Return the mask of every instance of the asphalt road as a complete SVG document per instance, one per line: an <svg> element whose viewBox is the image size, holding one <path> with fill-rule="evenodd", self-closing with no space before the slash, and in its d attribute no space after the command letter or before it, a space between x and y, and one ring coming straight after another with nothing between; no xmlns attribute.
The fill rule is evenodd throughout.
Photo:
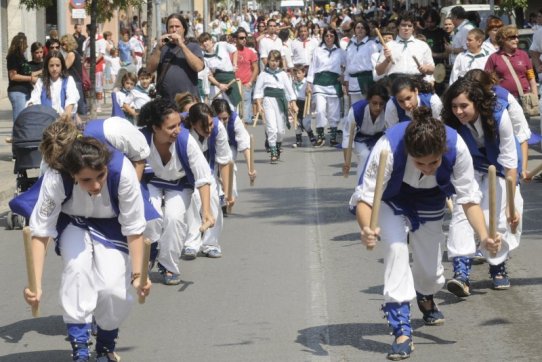
<svg viewBox="0 0 542 362"><path fill-rule="evenodd" d="M224 256L220 259L199 258L193 261L181 261L182 285L164 286L155 272L152 276L154 287L145 305L135 305L131 315L121 329L118 350L124 361L383 361L392 339L380 309L383 275L382 253L379 247L370 252L360 245L357 223L345 207L355 183L354 170L348 180L341 176L342 153L334 149L290 148L292 137L287 138L281 163L271 166L263 147L263 130L261 126L253 129L257 140L256 165L258 176L254 187L249 187L245 164L240 165L239 187L240 195L232 216L227 218L221 242ZM509 291L491 291L487 265L473 267L473 296L462 300L443 290L435 296L447 322L441 327L424 327L414 302L412 317L416 349L410 359L418 361L540 361L539 327L542 320L542 272L538 258L542 253L541 233L542 183L532 183L521 188L525 199L524 234L521 245L509 262L512 287ZM22 298L22 290L26 282L21 231L2 231L0 235L3 251L0 255L0 285L3 297L0 301L0 361L70 361L70 351L58 304L60 261L51 248L47 259L44 281L44 297L39 318L33 318ZM446 276L451 277L451 264L445 261ZM532 164L541 162L537 151Z"/></svg>

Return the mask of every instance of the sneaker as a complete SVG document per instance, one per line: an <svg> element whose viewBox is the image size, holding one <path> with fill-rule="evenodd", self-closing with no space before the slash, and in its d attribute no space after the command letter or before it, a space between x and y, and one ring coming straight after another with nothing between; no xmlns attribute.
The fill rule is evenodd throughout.
<svg viewBox="0 0 542 362"><path fill-rule="evenodd" d="M314 146L316 145L317 141L318 140L314 137L311 137L310 140L311 144Z"/></svg>
<svg viewBox="0 0 542 362"><path fill-rule="evenodd" d="M216 249L213 249L206 253L205 254L206 256L210 258L220 258L222 256L221 251L220 251Z"/></svg>
<svg viewBox="0 0 542 362"><path fill-rule="evenodd" d="M197 256L197 252L195 249L189 248L185 248L184 251L184 259L187 260L194 260Z"/></svg>
<svg viewBox="0 0 542 362"><path fill-rule="evenodd" d="M296 136L296 141L294 148L299 147L303 146L302 145L302 138L301 134L297 135Z"/></svg>
<svg viewBox="0 0 542 362"><path fill-rule="evenodd" d="M177 285L181 283L181 279L180 274L177 274L169 272L165 272L163 275L163 284L168 285Z"/></svg>
<svg viewBox="0 0 542 362"><path fill-rule="evenodd" d="M419 308L423 315L423 318L425 325L432 326L442 325L445 321L444 316L438 308L434 302L432 295L428 295L424 296L424 295L417 294L417 303ZM431 305L430 309L426 309L424 305L426 301L430 301Z"/></svg>
<svg viewBox="0 0 542 362"><path fill-rule="evenodd" d="M454 276L454 278L448 281L446 286L447 286L448 291L457 296L458 297L466 297L470 295L470 284L468 280L466 281L461 278Z"/></svg>
<svg viewBox="0 0 542 362"><path fill-rule="evenodd" d="M411 336L407 340L401 343L394 341L391 347L391 351L387 355L387 359L394 361L397 361L409 358L414 348Z"/></svg>
<svg viewBox="0 0 542 362"><path fill-rule="evenodd" d="M96 358L96 362L120 362L121 360L120 356L115 352L111 352L109 353L97 354Z"/></svg>
<svg viewBox="0 0 542 362"><path fill-rule="evenodd" d="M340 143L338 142L337 142L336 138L331 138L329 142L330 143L330 147L335 147Z"/></svg>
<svg viewBox="0 0 542 362"><path fill-rule="evenodd" d="M471 259L471 263L475 265L479 265L484 263L485 261L486 263L486 259L485 257L479 249L477 250L476 250L475 254Z"/></svg>
<svg viewBox="0 0 542 362"><path fill-rule="evenodd" d="M497 275L493 277L493 289L496 290L506 290L510 288L510 281L507 275Z"/></svg>

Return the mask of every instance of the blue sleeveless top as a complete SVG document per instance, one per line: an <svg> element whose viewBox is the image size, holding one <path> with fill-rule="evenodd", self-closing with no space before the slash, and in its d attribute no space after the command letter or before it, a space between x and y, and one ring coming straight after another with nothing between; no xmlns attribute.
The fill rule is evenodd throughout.
<svg viewBox="0 0 542 362"><path fill-rule="evenodd" d="M391 97L391 98L393 102L396 107L399 121L397 122L403 122L411 120L406 114L406 112L399 104L396 98L397 97ZM431 97L434 95L431 93L419 93L420 103L418 106L423 106L427 107L431 109Z"/></svg>
<svg viewBox="0 0 542 362"><path fill-rule="evenodd" d="M355 142L361 143L365 143L369 149L372 149L378 140L385 132L379 132L373 135L368 135L361 132L365 110L369 103L367 99L362 99L352 105L354 117L356 124L356 133L354 139Z"/></svg>

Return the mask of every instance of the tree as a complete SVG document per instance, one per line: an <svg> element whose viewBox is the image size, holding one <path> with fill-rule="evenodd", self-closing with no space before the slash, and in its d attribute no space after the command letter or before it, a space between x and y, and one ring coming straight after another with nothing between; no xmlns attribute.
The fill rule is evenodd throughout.
<svg viewBox="0 0 542 362"><path fill-rule="evenodd" d="M510 15L515 13L516 17L516 24L518 28L522 28L524 23L524 11L528 6L528 0L500 0L499 5L501 11Z"/></svg>
<svg viewBox="0 0 542 362"><path fill-rule="evenodd" d="M91 21L90 26L90 40L89 44L90 48L90 62L89 75L91 79L91 88L89 94L89 101L91 118L95 118L96 114L94 103L96 96L95 88L96 82L95 65L96 67L96 46L95 42L96 36L96 23L102 23L111 19L116 11L120 9L126 9L132 7L140 8L144 0L87 0L85 6L87 12L90 16ZM53 6L53 0L20 0L20 4L30 10L45 7Z"/></svg>

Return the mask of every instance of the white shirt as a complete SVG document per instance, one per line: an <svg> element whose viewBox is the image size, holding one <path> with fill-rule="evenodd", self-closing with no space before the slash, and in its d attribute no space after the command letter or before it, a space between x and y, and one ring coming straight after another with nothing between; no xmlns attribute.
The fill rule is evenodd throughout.
<svg viewBox="0 0 542 362"><path fill-rule="evenodd" d="M399 122L399 118L396 105L391 98L390 98L386 105L385 112L386 128L389 128ZM435 94L433 94L430 99L432 114L433 118L440 120L441 118L441 113L443 106L439 96ZM412 120L412 111L405 111L406 115ZM418 107L422 104L418 94Z"/></svg>
<svg viewBox="0 0 542 362"><path fill-rule="evenodd" d="M315 74L320 72L327 71L336 73L341 75L346 64L345 51L339 48L334 45L331 52L327 48L325 44L316 49L313 56L313 60L309 68L307 79L308 83L313 83ZM332 86L313 85L313 94L321 93L336 96L336 89Z"/></svg>
<svg viewBox="0 0 542 362"><path fill-rule="evenodd" d="M479 204L482 198L482 193L479 188L478 184L475 180L473 162L468 148L462 138L458 135L456 145L456 159L450 180L455 189L458 204L474 203ZM363 176L363 183L357 186L350 200L350 205L355 207L360 200L372 206L376 181L376 170L378 169L379 157L382 150L388 150L389 154L387 160L385 171L383 186L385 190L390 179L393 168L394 158L388 138L383 136L375 145L370 155ZM435 175L425 176L415 166L412 158L409 154L407 158L403 182L416 189L429 189L438 186Z"/></svg>
<svg viewBox="0 0 542 362"><path fill-rule="evenodd" d="M71 198L63 204L66 197L62 176L58 171L48 168L43 177L43 182L41 186L37 203L30 218L30 225L33 236L55 238L57 234L56 226L58 217L61 211L69 215L75 216L101 218L111 218L116 216L112 207L110 194L106 182L98 195L90 195L76 184L74 184ZM128 159L124 158L118 189L119 211L118 220L121 225L121 233L125 236L142 234L146 227L146 221L144 215L143 199L141 194L140 185L135 171Z"/></svg>
<svg viewBox="0 0 542 362"><path fill-rule="evenodd" d="M283 55L284 57L282 45L283 46L282 42L278 36L276 34L274 38L272 38L267 35L259 41L259 48L260 58L264 59L268 57L270 51L273 50L278 50L281 54L282 57Z"/></svg>
<svg viewBox="0 0 542 362"><path fill-rule="evenodd" d="M283 44L282 51L282 53L286 62L286 67L287 69L291 69L295 66L294 65L292 58L292 53L290 48L287 44Z"/></svg>
<svg viewBox="0 0 542 362"><path fill-rule="evenodd" d="M364 110L362 124L360 128L356 125L355 133L360 132L365 135L374 135L381 132L385 132L385 112L381 112L378 116L375 122L373 123L370 113L369 105L367 105ZM342 148L345 149L349 147L348 143L350 132L350 128L352 123L356 123L352 106L348 113L345 124L344 123L342 142Z"/></svg>
<svg viewBox="0 0 542 362"><path fill-rule="evenodd" d="M138 37L134 35L134 36L131 37L129 41L131 51L139 53L144 53L144 45L142 40Z"/></svg>
<svg viewBox="0 0 542 362"><path fill-rule="evenodd" d="M111 75L117 75L121 67L120 58L121 57L112 57L106 54L105 57L104 55L106 61L106 65L110 70Z"/></svg>
<svg viewBox="0 0 542 362"><path fill-rule="evenodd" d="M154 143L153 137L151 137L150 154L147 161L153 170L156 176L164 180L173 181L186 176L186 172L183 168L176 150L175 142L171 144L169 150L171 154L171 157L167 164L164 165ZM189 136L187 144L187 156L189 164L195 180L195 187L198 188L206 184L211 184L211 175L209 166L196 140L191 136Z"/></svg>
<svg viewBox="0 0 542 362"><path fill-rule="evenodd" d="M412 36L408 39L403 39L398 36L395 40L386 43L392 54L393 62L390 62L385 71L385 74L389 75L394 73L411 74L421 74L413 57L415 56L421 65L429 65L434 66L434 63L431 50L426 42L419 40ZM384 50L382 50L378 59L377 64L379 64L385 61ZM407 42L405 47L405 42Z"/></svg>
<svg viewBox="0 0 542 362"><path fill-rule="evenodd" d="M307 82L305 78L303 80L299 82L294 79L292 83L292 87L294 91L297 100L305 100L306 98L306 92Z"/></svg>
<svg viewBox="0 0 542 362"><path fill-rule="evenodd" d="M479 69L484 70L487 61L490 54L482 48L479 54L474 54L468 51L458 54L455 60L450 76L449 85L453 84L459 77L463 77L469 70L474 69Z"/></svg>
<svg viewBox="0 0 542 362"><path fill-rule="evenodd" d="M50 96L52 107L57 113L61 114L65 113L63 107L62 109L61 94L63 78L59 77L57 80L52 82L50 86ZM69 105L73 105L72 114L75 114L77 110L77 104L80 97L74 79L70 76L68 76L65 90L66 96L64 107ZM27 103L27 105L32 104L34 105L41 104L41 95L43 87L43 83L42 78L38 78L38 81L36 82L32 91L30 99Z"/></svg>
<svg viewBox="0 0 542 362"><path fill-rule="evenodd" d="M225 165L231 162L233 159L231 150L229 146L227 132L223 124L219 120L218 125L218 132L215 141L215 164L221 165ZM198 133L193 129L191 129L190 132L192 136L200 150L204 153L209 149L209 143L210 137L204 138L203 142L200 142ZM218 171L218 167L215 167L215 175ZM209 170L209 164L206 160L207 167Z"/></svg>
<svg viewBox="0 0 542 362"><path fill-rule="evenodd" d="M466 44L468 32L473 29L474 29L474 25L467 20L465 20L455 29L455 33L453 36L451 45L453 49L462 48L463 50L467 50ZM453 64L457 55L452 53L449 57L450 64Z"/></svg>
<svg viewBox="0 0 542 362"><path fill-rule="evenodd" d="M130 161L138 161L146 159L150 153L150 149L144 136L132 123L125 119L120 117L110 117L105 120L103 125L105 138L113 147L123 153Z"/></svg>
<svg viewBox="0 0 542 362"><path fill-rule="evenodd" d="M146 93L143 89L136 87L125 97L124 103L129 105L134 108L134 109L139 110L147 103L151 101L151 99L148 94L148 89ZM149 88L151 88L151 85L149 85Z"/></svg>
<svg viewBox="0 0 542 362"><path fill-rule="evenodd" d="M258 77L253 92L253 99L260 99L264 97L264 89L268 87L284 89L287 101L297 100L294 92L291 81L288 76L286 72L281 71L274 75L276 75L278 79L276 79L273 75L266 72L262 71Z"/></svg>
<svg viewBox="0 0 542 362"><path fill-rule="evenodd" d="M311 63L314 51L318 46L318 42L315 38L310 38L304 41L303 41L298 38L293 40L291 44L292 56L292 60L295 65L300 65L309 66Z"/></svg>
<svg viewBox="0 0 542 362"><path fill-rule="evenodd" d="M499 47L494 45L491 41L490 38L487 38L482 44L482 49L488 53L488 55L490 55L498 51L499 49Z"/></svg>
<svg viewBox="0 0 542 362"><path fill-rule="evenodd" d="M206 67L208 67L210 71L214 73L217 70L228 72L234 71L232 62L229 54L238 51L235 45L224 42L217 42L214 46L211 53L204 53L204 60ZM214 55L217 51L217 56L208 57L210 55Z"/></svg>
<svg viewBox="0 0 542 362"><path fill-rule="evenodd" d="M352 38L346 49L346 59L345 80L348 81L349 91L354 92L359 92L360 90L357 78L351 78L350 74L353 74L364 71L372 71L374 67L371 61L372 55L378 52L377 44L367 36L359 42L355 37Z"/></svg>
<svg viewBox="0 0 542 362"><path fill-rule="evenodd" d="M234 121L234 126L235 140L237 143L237 151L242 152L250 148L250 135L245 127L243 122L239 116L237 116Z"/></svg>

